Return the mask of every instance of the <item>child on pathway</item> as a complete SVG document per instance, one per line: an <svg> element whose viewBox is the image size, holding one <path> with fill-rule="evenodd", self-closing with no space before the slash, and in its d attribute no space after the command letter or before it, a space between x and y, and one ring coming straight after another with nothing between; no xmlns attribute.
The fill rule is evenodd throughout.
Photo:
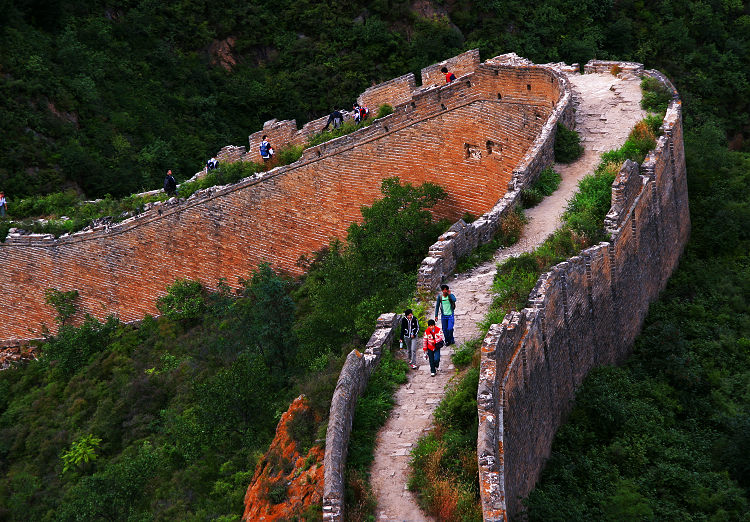
<svg viewBox="0 0 750 522"><path fill-rule="evenodd" d="M417 345L419 329L419 323L416 317L414 317L412 309L406 309L401 321L401 345L406 348L411 368L416 370L418 367L416 363L417 353Z"/></svg>
<svg viewBox="0 0 750 522"><path fill-rule="evenodd" d="M435 326L435 321L431 319L428 322L428 327L425 331L424 340L424 350L430 365L431 376L435 376L437 371L439 370L440 356L440 350L444 344L443 335L439 327Z"/></svg>

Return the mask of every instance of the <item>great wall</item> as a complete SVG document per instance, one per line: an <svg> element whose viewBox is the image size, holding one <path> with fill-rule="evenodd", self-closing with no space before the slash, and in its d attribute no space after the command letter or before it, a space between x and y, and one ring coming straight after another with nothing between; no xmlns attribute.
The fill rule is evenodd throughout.
<svg viewBox="0 0 750 522"><path fill-rule="evenodd" d="M412 73L370 88L358 100L372 108L389 102L395 112L347 136L305 149L299 161L228 185L199 191L185 201L171 200L115 226L107 226L57 239L40 235L11 236L0 247L0 261L7 275L0 282L6 305L0 311L4 331L0 344L40 337L41 324L54 325L54 311L43 302L45 289L79 290L81 310L101 319L111 313L128 322L156 312L155 301L176 278L191 278L213 289L222 277L233 287L263 260L294 275L302 272L297 260L345 235L348 224L359 219L359 207L377 199L382 178L396 176L409 183L433 182L442 185L450 196L434 212L457 223L433 245L418 272L418 285L431 291L453 271L459 258L493 237L503 216L518 204L521 192L552 162L556 125L574 126L574 114L568 77L578 68L558 64L536 65L510 54L480 62L476 49L422 70L419 88ZM642 165L626 163L613 186L612 208L606 222L612 241L592 247L540 277L527 309L509 315L501 325L493 325L482 345L478 453L484 520L506 520L520 512L520 499L531 490L543 467L556 429L565 417L577 386L593 366L621 361L629 351L650 303L664 286L687 241L689 226L680 103L673 85L657 71L645 71L639 64L591 61L585 73L609 73L614 65L629 76L653 75L674 93L657 146ZM331 405L324 459L323 519L344 520L343 474L355 405L382 353L392 343L398 315L383 315L364 353L352 351L341 373ZM226 146L217 155L222 162L254 159L261 134L267 134L275 146L302 144L325 123L321 118L298 129L295 121L271 121L249 138L249 147ZM459 78L447 86L439 70L445 63ZM469 225L458 218L466 212L481 216Z"/></svg>

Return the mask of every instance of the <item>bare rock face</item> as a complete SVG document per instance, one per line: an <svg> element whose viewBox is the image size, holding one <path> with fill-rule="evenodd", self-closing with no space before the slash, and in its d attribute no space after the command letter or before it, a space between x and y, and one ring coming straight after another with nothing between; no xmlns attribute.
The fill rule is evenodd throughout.
<svg viewBox="0 0 750 522"><path fill-rule="evenodd" d="M233 52L236 39L231 36L221 40L215 40L208 46L208 52L211 57L211 65L220 66L229 71L231 71L233 67L237 65L237 59Z"/></svg>
<svg viewBox="0 0 750 522"><path fill-rule="evenodd" d="M276 435L267 452L258 464L255 473L246 493L243 521L265 521L301 519L317 520L320 518L323 490L323 463L324 449L319 445L315 445L303 454L301 444L291 434L300 431L304 433L311 426L305 427L303 423L312 421L312 413L304 394L295 399L288 410L282 416L276 431Z"/></svg>

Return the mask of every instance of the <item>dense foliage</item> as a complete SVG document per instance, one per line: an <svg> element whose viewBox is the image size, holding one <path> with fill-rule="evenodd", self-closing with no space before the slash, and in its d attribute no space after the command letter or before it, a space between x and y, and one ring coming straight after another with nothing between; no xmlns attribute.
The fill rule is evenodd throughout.
<svg viewBox="0 0 750 522"><path fill-rule="evenodd" d="M383 184L384 199L362 209L363 223L350 226L347 243L337 243L311 265L307 278L302 283L285 280L268 265L260 265L243 284L239 297L221 280L218 293L207 292L197 281L178 280L158 303L160 319L146 317L139 327L124 325L112 317L103 323L89 317L79 326L68 325L78 292L48 291L48 303L57 309L60 330L43 345L41 359L0 373L0 520L176 520L237 519L242 511L242 499L260 453L265 450L281 413L301 390L310 396L315 426L301 431L306 445L317 443L344 353L371 335L378 314L405 305L413 292L417 255L421 258L445 225L433 222L428 209L444 196L441 188L431 185L413 187L389 178ZM390 391L403 377L404 365L386 357L361 405L355 435L371 446L374 431L387 413ZM344 288L372 273L371 286L344 294ZM377 285L387 273L395 285ZM388 255L370 255L388 246Z"/></svg>
<svg viewBox="0 0 750 522"><path fill-rule="evenodd" d="M648 3L557 0L541 3L506 0L492 2L414 3L403 0L313 3L289 1L239 3L225 0L159 3L131 0L117 4L54 0L47 2L3 2L0 17L1 107L4 117L0 123L0 185L13 198L73 187L94 198L109 193L118 196L160 186L164 171L170 167L182 181L198 170L206 159L225 144L244 144L248 134L273 117L308 121L338 107L348 108L356 96L373 82L384 81L477 46L485 57L512 50L539 63L562 60L583 63L592 57L636 60L661 69L674 78L692 117L722 119L729 134L748 130L750 16L741 2L662 0Z"/></svg>
<svg viewBox="0 0 750 522"><path fill-rule="evenodd" d="M686 144L693 232L686 253L660 301L652 306L632 357L624 367L596 369L584 382L569 421L559 431L541 483L527 500L530 520L743 520L750 516L750 397L747 392L750 381L750 224L750 154L727 151L719 129L709 124L693 134Z"/></svg>

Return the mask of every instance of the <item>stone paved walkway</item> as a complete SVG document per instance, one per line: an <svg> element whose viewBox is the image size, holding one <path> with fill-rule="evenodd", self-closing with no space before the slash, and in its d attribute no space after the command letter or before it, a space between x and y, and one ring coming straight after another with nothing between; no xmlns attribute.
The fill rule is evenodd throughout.
<svg viewBox="0 0 750 522"><path fill-rule="evenodd" d="M596 167L600 153L621 147L632 127L646 115L640 108L641 93L638 79L622 80L607 74L570 75L576 109L576 130L581 134L585 152L575 163L568 165L555 164L555 169L563 178L558 190L535 207L526 211L529 221L519 242L511 247L498 250L493 260L465 273L452 277L448 284L457 298L455 338L458 344L475 338L479 333L478 323L486 315L492 299L491 288L497 263L507 258L533 249L557 228L568 199L575 193L578 181ZM376 443L375 458L371 471L371 483L378 502L376 516L378 521L429 521L434 520L421 511L411 493L406 488L409 472L410 452L420 437L431 428L433 411L443 395L443 390L456 372L449 359L452 351L443 349L442 371L431 378L428 364L422 360L419 370L410 371L408 382L395 393L395 406L384 427L380 430Z"/></svg>

